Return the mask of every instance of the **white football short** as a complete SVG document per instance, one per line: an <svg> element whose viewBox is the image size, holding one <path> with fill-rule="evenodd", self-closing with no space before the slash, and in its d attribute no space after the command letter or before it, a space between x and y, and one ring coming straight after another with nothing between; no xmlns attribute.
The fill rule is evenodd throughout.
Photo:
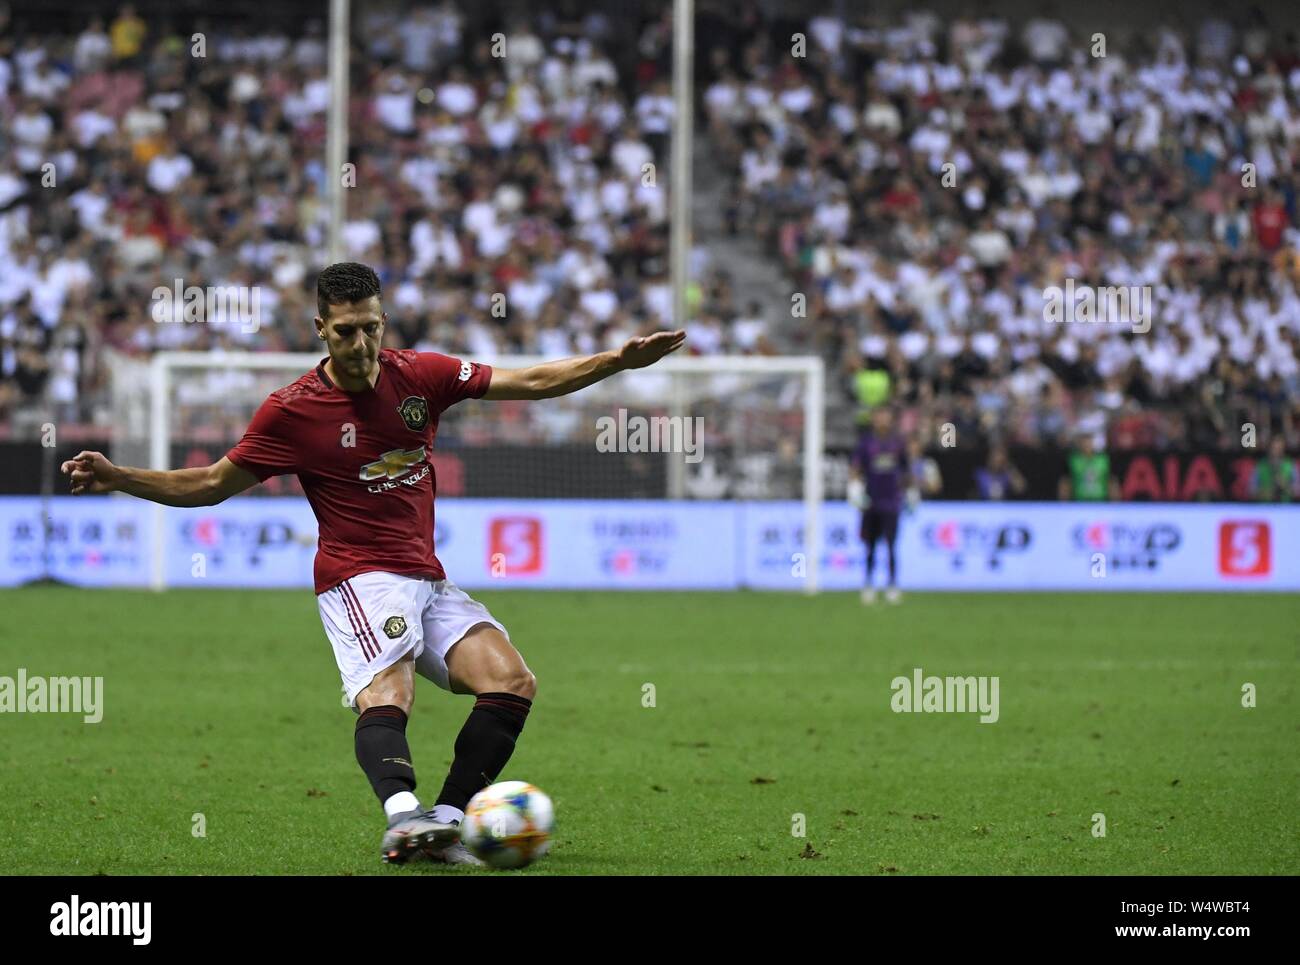
<svg viewBox="0 0 1300 965"><path fill-rule="evenodd" d="M475 625L489 623L509 638L509 634L481 603L477 602L449 580L437 581L382 572L369 572L352 577L336 587L317 596L323 627L334 651L348 705L356 710L356 697L376 676L410 651L414 654L416 672L445 689L450 689L446 657L451 648Z"/></svg>

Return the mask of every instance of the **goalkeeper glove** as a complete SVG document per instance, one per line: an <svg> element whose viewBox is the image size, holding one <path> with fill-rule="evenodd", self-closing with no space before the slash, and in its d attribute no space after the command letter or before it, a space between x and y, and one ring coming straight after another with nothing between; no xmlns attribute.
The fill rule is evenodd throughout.
<svg viewBox="0 0 1300 965"><path fill-rule="evenodd" d="M849 503L857 509L864 511L869 507L870 503L867 493L864 481L858 478L851 478L848 483L847 490L847 498Z"/></svg>

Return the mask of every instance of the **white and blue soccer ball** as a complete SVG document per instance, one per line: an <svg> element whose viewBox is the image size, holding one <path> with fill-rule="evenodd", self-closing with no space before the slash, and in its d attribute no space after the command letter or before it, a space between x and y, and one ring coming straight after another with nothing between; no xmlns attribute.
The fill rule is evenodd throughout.
<svg viewBox="0 0 1300 965"><path fill-rule="evenodd" d="M531 784L521 781L506 781L490 785L474 796L468 804L460 829L461 843L474 855L490 866L505 869L522 868L547 852L554 821L554 809L550 797Z"/></svg>

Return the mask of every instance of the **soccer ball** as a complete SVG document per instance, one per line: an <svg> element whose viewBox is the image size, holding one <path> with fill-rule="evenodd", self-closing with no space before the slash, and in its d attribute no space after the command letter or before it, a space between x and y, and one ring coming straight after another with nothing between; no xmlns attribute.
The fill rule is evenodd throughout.
<svg viewBox="0 0 1300 965"><path fill-rule="evenodd" d="M494 868L522 868L547 852L554 816L552 800L541 790L523 781L507 781L491 785L476 794L468 804L460 830L461 841L468 851Z"/></svg>

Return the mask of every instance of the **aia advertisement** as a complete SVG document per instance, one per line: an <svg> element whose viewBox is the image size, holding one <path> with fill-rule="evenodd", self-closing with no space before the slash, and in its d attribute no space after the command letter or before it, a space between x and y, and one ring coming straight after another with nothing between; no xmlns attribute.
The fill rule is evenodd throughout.
<svg viewBox="0 0 1300 965"><path fill-rule="evenodd" d="M1254 497L1254 480L1257 465L1265 453L1260 452L1167 453L1119 452L1112 455L1112 468L1120 490L1120 498L1126 501L1192 502L1252 501Z"/></svg>
<svg viewBox="0 0 1300 965"><path fill-rule="evenodd" d="M1150 503L1192 503L1257 502L1256 473L1267 452L1261 447L1229 450L1181 451L1130 450L1113 448L1109 451L1110 468L1119 501ZM1068 449L1013 446L1009 450L1010 461L1023 476L1027 489L1017 497L1027 502L1057 501L1061 480L1068 476ZM986 453L972 449L945 449L940 447L928 452L940 468L943 500L977 500L976 472L986 464ZM827 455L832 463L845 457L841 452ZM1292 500L1300 504L1300 493L1292 493Z"/></svg>

